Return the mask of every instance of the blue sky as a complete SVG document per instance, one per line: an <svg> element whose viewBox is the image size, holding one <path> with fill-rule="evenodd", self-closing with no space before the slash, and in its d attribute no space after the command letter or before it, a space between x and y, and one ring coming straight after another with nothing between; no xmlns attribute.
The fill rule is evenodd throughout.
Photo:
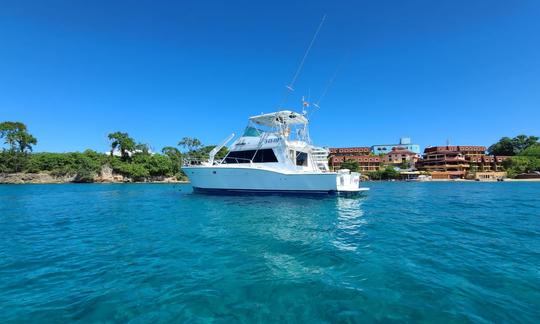
<svg viewBox="0 0 540 324"><path fill-rule="evenodd" d="M197 137L207 144L217 143L234 131L242 131L248 116L277 109L285 86L290 80L323 14L327 15L326 21L285 106L299 111L302 95L317 99L336 70L337 76L318 110L312 114L311 135L317 144L329 146L358 146L396 142L400 136L408 136L423 147L445 143L489 145L503 136L513 136L522 133L540 135L540 1L301 1L221 1L0 1L0 120L22 120L39 140L36 151L81 151L87 148L103 151L108 149L107 134L118 130L127 132L140 142L148 143L157 150L164 146L176 144L183 136Z"/></svg>

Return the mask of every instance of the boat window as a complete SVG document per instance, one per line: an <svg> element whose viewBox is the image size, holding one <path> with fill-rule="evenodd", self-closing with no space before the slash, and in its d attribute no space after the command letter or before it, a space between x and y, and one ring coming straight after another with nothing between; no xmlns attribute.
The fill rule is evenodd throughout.
<svg viewBox="0 0 540 324"><path fill-rule="evenodd" d="M307 166L307 153L303 152L297 152L296 155L296 165L301 166Z"/></svg>
<svg viewBox="0 0 540 324"><path fill-rule="evenodd" d="M249 163L253 159L253 163L265 163L278 162L278 161L272 149L262 149L257 151L253 150L239 151L231 151L227 156L224 161L226 163Z"/></svg>
<svg viewBox="0 0 540 324"><path fill-rule="evenodd" d="M248 126L244 131L243 136L246 137L258 137L261 135L261 131L253 127Z"/></svg>

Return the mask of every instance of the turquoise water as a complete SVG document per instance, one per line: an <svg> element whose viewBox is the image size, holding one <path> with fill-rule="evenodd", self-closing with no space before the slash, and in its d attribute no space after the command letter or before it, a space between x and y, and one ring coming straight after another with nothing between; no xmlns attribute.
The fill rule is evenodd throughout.
<svg viewBox="0 0 540 324"><path fill-rule="evenodd" d="M137 322L299 322L378 322L407 321L444 322L540 322L540 183L367 183L371 190L367 198L255 196L208 196L191 194L189 185L30 185L0 186L0 322Z"/></svg>

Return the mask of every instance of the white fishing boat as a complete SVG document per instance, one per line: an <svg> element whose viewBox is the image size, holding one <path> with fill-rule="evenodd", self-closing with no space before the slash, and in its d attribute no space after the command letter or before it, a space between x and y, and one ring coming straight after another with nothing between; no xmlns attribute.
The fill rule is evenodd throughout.
<svg viewBox="0 0 540 324"><path fill-rule="evenodd" d="M326 157L328 153L326 149L312 145L308 130L308 120L306 115L286 110L249 117L249 123L242 135L233 142L227 155L222 160L216 160L215 156L218 151L234 138L234 134L228 137L225 141L210 152L208 161L200 161L187 158L184 162L183 170L189 178L195 192L220 193L233 193L252 192L269 193L356 194L370 190L366 188L360 188L360 174L349 170L329 171Z"/></svg>

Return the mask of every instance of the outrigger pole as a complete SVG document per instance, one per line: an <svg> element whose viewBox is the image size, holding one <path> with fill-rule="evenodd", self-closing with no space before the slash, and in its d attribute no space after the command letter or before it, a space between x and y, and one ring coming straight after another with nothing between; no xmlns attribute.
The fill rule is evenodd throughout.
<svg viewBox="0 0 540 324"><path fill-rule="evenodd" d="M280 106L281 107L284 103L289 92L293 92L294 90L294 85L301 71L309 53L318 35L318 34L322 27L326 18L326 14L324 14L319 25L315 32L307 49L305 52L303 57L291 81L287 86L286 84L286 90L283 96Z"/></svg>

